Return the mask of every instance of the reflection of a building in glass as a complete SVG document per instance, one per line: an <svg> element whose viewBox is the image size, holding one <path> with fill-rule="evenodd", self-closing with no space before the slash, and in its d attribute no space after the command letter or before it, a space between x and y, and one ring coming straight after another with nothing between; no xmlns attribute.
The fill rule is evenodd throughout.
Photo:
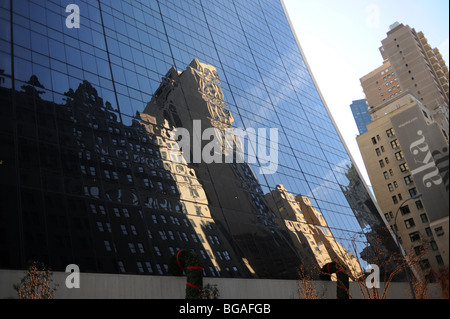
<svg viewBox="0 0 450 319"><path fill-rule="evenodd" d="M266 196L267 200L272 205L274 210L278 210L281 214L286 226L291 232L291 236L295 238L301 245L305 249L312 251L319 267L321 268L328 263L335 261L347 269L348 273L353 275L353 277L359 277L362 271L360 266L355 256L350 253L337 242L325 220L322 214L312 207L311 203L307 197L299 195L295 197L285 189L284 185L277 185L276 189Z"/></svg>
<svg viewBox="0 0 450 319"><path fill-rule="evenodd" d="M213 127L218 129L216 138L220 140L222 146L225 141L219 137L225 136L224 130L232 126L234 119L226 107L216 68L194 60L184 72L179 72L173 67L147 107L141 117L153 115L156 123L164 127L162 136L173 136L169 148L162 151L162 157L172 163L178 163L172 169L188 170L193 167L203 188L199 188L202 195L197 197L202 199L206 191L207 199L200 203L211 209L210 215L218 226L231 236L231 243L245 260L251 271L255 271L259 275L271 277L281 273L283 277L295 276L296 269L301 263L310 268L323 265L334 260L346 266L355 274L361 270L355 258L348 254L342 246L337 243L323 218L318 222L317 217L322 215L312 208L306 199L296 202L299 209L310 212L308 220L303 220L302 232L293 239L285 227L292 231L294 221L284 224L279 222L287 217L278 215L282 208L272 204L272 194L264 195L249 165L245 163L232 163L228 164L199 162L192 164L187 164L175 141L177 136L171 133L181 126L190 132L190 136L195 135L194 120L201 120L201 131ZM187 144L190 148L188 162L196 161L195 140ZM192 196L192 190L185 188L181 196L188 202L197 201ZM235 152L243 148L239 141L235 139L236 147ZM225 155L225 146L220 149L219 158ZM201 150L205 145L206 141L202 141Z"/></svg>
<svg viewBox="0 0 450 319"><path fill-rule="evenodd" d="M376 264L380 267L380 271L384 276L393 272L397 264L391 259L392 253L396 253L396 245L389 230L379 214L375 213L377 210L364 185L354 165L351 165L345 174L349 181L349 185L345 186L341 185L342 191L353 210L358 221L363 231L365 238L367 238L368 246L361 252L360 257L370 264ZM400 273L395 280L401 280L405 274Z"/></svg>
<svg viewBox="0 0 450 319"><path fill-rule="evenodd" d="M190 152L179 148L178 139L172 134L176 128L184 128L194 134L193 120L201 120L200 133L207 128L216 128L217 138L233 125L233 118L226 105L215 68L194 60L183 73L172 67L144 111L136 114L130 125L123 124L126 120L99 96L95 88L87 81L65 93L65 104L58 104L45 100L48 92L35 75L18 91L2 88L2 97L10 107L1 109L4 115L17 114L16 134L11 123L4 122L2 130L12 142L4 144L7 156L2 159L1 172L5 178L2 183L2 211L18 212L2 216L0 232L11 241L0 241L0 266L12 269L24 269L28 260L40 260L56 271L65 269L68 264L75 263L85 272L130 273L164 275L171 256L181 249L194 249L202 258L205 276L279 278L298 278L297 269L301 264L311 269L336 259L354 273L356 268L351 257L336 241L319 213L300 197L290 203L293 214L287 215L276 200L276 191L265 195L249 164L236 162L223 164L196 162L195 143L190 144ZM244 146L235 140L235 154ZM16 103L9 103L13 92ZM304 218L296 215L297 207ZM202 151L208 141L202 141Z"/></svg>
<svg viewBox="0 0 450 319"><path fill-rule="evenodd" d="M276 215L267 205L261 188L249 165L245 163L234 163L222 164L226 160L206 164L202 161L196 161L195 157L199 155L195 147L196 139L201 140L201 136L195 136L194 121L202 121L197 132L203 132L208 128L217 128L216 135L213 139L218 139L223 147L221 136L225 136L224 130L231 127L234 120L226 106L216 69L212 66L203 64L195 59L184 72L178 72L174 66L167 74L166 78L141 116L150 115L155 117L156 123L163 125L168 137L173 135L168 132L181 127L187 130L193 138L189 151L191 155L185 168L194 171L202 186L198 198L206 196L202 204L209 205L210 215L214 220L216 226L229 236L230 243L249 270L262 277L296 278L297 268L302 262L289 237L285 227L281 227L275 222ZM175 140L172 140L172 152L167 151L161 155L174 163L187 161L180 155L185 155L176 148ZM193 200L191 191L187 188L184 192L188 202ZM243 145L235 140L236 147L235 152ZM202 140L202 151L208 142ZM225 156L221 149L219 156ZM181 163L174 166L179 168Z"/></svg>
<svg viewBox="0 0 450 319"><path fill-rule="evenodd" d="M134 120L131 126L122 125L118 115L99 96L89 82L85 81L75 90L66 91L66 104L60 105L44 100L47 91L34 75L21 92L15 91L16 109L3 109L5 114L18 112L17 124L19 163L14 161L14 143L5 144L6 155L1 166L1 173L5 178L2 183L2 212L13 212L7 215L2 214L1 233L11 239L0 243L0 266L12 269L24 269L29 260L40 260L56 271L64 271L67 264L76 263L84 272L131 273L164 275L169 258L181 248L195 249L202 258L206 276L247 277L252 274L236 256L226 238L210 218L205 193L195 177L195 172L182 164L175 166L164 158L164 149L171 144L163 138L164 129L154 124L151 118L142 113L143 121ZM9 136L13 130L13 125L5 125L2 130ZM11 97L10 89L2 89L2 98ZM20 179L15 178L16 166L20 174ZM35 116L38 107L40 116Z"/></svg>

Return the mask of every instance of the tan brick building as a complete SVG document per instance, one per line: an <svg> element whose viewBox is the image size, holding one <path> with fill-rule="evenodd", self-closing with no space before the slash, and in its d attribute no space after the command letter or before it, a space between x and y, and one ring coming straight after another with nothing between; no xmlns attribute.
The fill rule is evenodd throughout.
<svg viewBox="0 0 450 319"><path fill-rule="evenodd" d="M426 275L432 270L437 271L443 267L448 267L448 190L447 198L443 197L437 207L424 196L420 198L413 199L421 190L422 176L418 174L419 170L410 169L413 161L409 162L404 153L413 149L409 142L397 135L394 119L407 112L415 112L411 121L415 121L412 127L431 131L434 141L439 141L448 152L448 144L439 127L432 118L431 111L424 107L421 102L408 92L404 92L391 100L372 109L371 114L374 120L367 125L368 132L358 137L357 141L379 206L383 212L386 220L394 232L398 232L399 240L405 252L420 255L422 249L427 252L422 258L421 268ZM445 176L445 166L441 175ZM448 156L446 171L448 175ZM428 211L428 204L432 211ZM434 218L436 213L440 217ZM441 184L446 182L442 179Z"/></svg>
<svg viewBox="0 0 450 319"><path fill-rule="evenodd" d="M367 102L372 108L385 102L396 96L402 92L396 73L388 59L382 65L365 76L360 79L362 86L366 96Z"/></svg>
<svg viewBox="0 0 450 319"><path fill-rule="evenodd" d="M421 102L426 107L433 111L439 106L446 106L447 110L449 106L449 76L448 69L437 48L432 48L422 32L418 32L413 28L400 24L394 24L383 41L380 50L384 59L389 60L399 79L400 84L403 90L409 89Z"/></svg>
<svg viewBox="0 0 450 319"><path fill-rule="evenodd" d="M431 113L436 122L440 125L447 140L449 129L449 73L441 54L437 48L432 48L422 32L417 32L414 28L396 23L391 26L386 38L382 42L380 51L384 61L382 66L364 76L360 80L369 105L373 108L390 100L402 92L407 90L419 100Z"/></svg>

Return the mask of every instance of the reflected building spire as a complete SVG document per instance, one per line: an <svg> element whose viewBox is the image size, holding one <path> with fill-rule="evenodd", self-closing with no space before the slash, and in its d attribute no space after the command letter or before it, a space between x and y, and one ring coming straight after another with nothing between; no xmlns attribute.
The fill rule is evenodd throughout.
<svg viewBox="0 0 450 319"><path fill-rule="evenodd" d="M226 151L231 149L234 153L233 160L237 158L237 153L243 153L241 140L235 136L230 141L223 138L226 134L226 130L232 128L234 119L227 107L216 68L194 59L185 71L179 72L175 67L171 68L141 116L143 118L150 116L155 118L155 122L162 127L162 135L172 136L179 127L190 133L182 138L193 138L189 143L179 143L191 147L182 151L177 146L176 139L172 140L171 150L163 151L162 157L178 163L176 167L183 167L197 177L200 184L198 199L203 198L204 194L209 200L200 203L210 208L210 215L216 224L230 236L231 244L236 250L250 271L262 276L272 277L285 276L297 277L296 268L303 262L299 253L294 247L285 227L276 222L277 216L270 208L257 179L248 163L225 163ZM219 140L219 147L214 150L221 159L218 163L206 163L202 160L195 162L196 158L211 140ZM208 141L202 140L202 132L213 127L215 134ZM184 156L186 151L190 152L191 156ZM226 142L233 144L227 147ZM201 143L198 149L196 143ZM185 194L190 194L186 188ZM184 164L192 160L191 164Z"/></svg>

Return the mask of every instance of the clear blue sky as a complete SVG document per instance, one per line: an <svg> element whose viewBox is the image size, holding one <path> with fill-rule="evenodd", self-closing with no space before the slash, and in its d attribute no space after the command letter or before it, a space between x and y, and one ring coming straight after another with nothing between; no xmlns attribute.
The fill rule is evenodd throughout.
<svg viewBox="0 0 450 319"><path fill-rule="evenodd" d="M439 48L448 66L449 56L449 0L309 0L284 0L287 10L308 62L315 78L329 108L353 156L365 179L369 182L355 138L358 133L350 108L351 101L364 98L359 79L382 64L383 60L379 51L381 41L385 38L390 25L397 21L423 32L431 46Z"/></svg>

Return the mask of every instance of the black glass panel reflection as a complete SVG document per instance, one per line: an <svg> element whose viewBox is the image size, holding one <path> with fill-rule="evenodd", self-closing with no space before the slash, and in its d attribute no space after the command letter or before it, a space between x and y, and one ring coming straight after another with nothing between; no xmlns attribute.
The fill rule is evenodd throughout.
<svg viewBox="0 0 450 319"><path fill-rule="evenodd" d="M194 248L204 260L206 276L296 278L298 265L304 264L313 269L326 261L325 257L338 258L334 246L349 259L341 261L353 267L352 253L360 254L378 226L382 228L376 209L351 168L351 162L323 105L293 37L280 3L276 1L167 1L127 1L112 5L109 1L80 2L83 29L69 29L64 26L64 7L49 0L46 4L24 1L13 2L13 21L9 21L9 6L1 7L1 22L0 83L1 95L0 136L5 154L1 159L1 186L7 196L1 205L13 214L2 213L1 267L24 268L28 259L41 259L57 270L64 270L65 265L76 262L83 271L122 272L160 275L165 274L169 258L180 248ZM279 133L277 173L268 175L260 174L261 162L224 164L188 163L176 164L167 151L176 143L167 133L177 127L190 127L194 119L202 119L207 127L226 128L277 128ZM203 87L205 74L214 78L215 86ZM14 238L14 245L6 244L5 238ZM351 251L356 240L356 252Z"/></svg>

